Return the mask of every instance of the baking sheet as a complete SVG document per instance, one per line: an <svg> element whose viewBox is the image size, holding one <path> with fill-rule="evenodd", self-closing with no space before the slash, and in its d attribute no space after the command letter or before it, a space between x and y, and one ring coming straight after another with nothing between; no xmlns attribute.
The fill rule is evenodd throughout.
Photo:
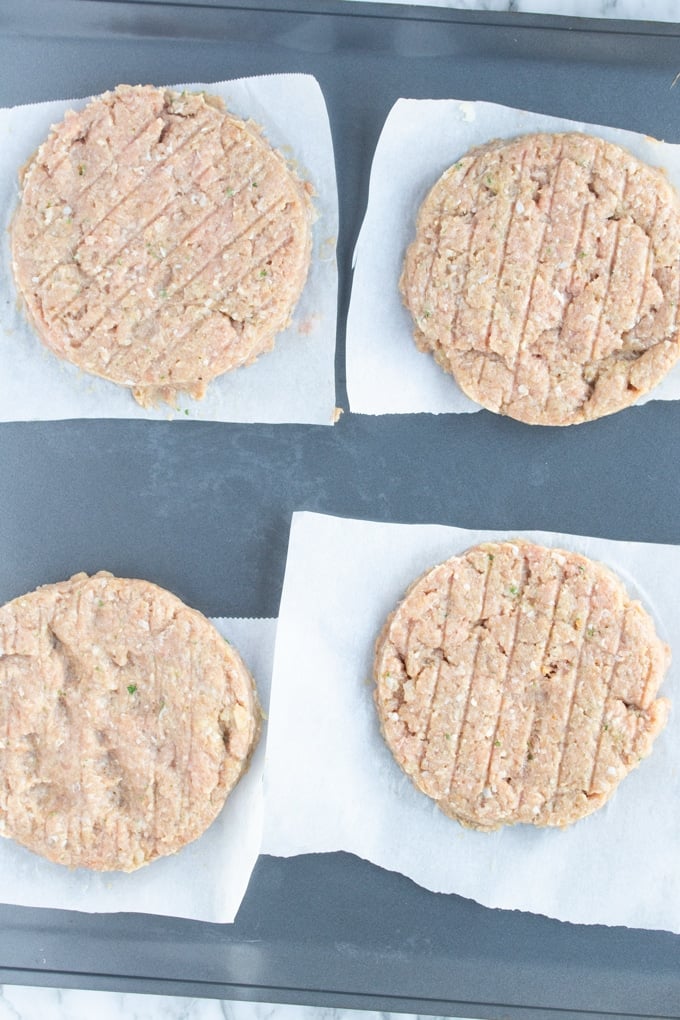
<svg viewBox="0 0 680 1020"><path fill-rule="evenodd" d="M535 527L653 541L680 542L680 478L672 456L680 426L680 403L655 401L578 429L531 429L496 415L343 416L335 429L204 424L186 428L120 421L7 424L0 426L0 457L8 483L0 499L0 543L5 597L70 570L74 562L92 571L104 562L121 577L133 569L153 577L204 612L277 616L292 507L373 519L458 522L475 527ZM659 932L568 925L519 911L488 910L469 899L435 894L351 854L313 854L288 858L261 856L234 924L217 927L169 917L81 913L0 906L0 944L4 980L203 995L493 1018L569 1016L680 1016L679 937ZM328 102L336 149L342 216L340 238L339 402L344 402L341 363L352 249L364 210L372 152L392 103L401 95L480 98L635 128L680 141L677 86L679 29L511 15L493 15L317 0L157 4L84 0L23 0L2 16L0 100L4 105L102 91L120 81L184 81L287 71L314 73Z"/></svg>
<svg viewBox="0 0 680 1020"><path fill-rule="evenodd" d="M0 840L0 902L28 906L47 907L98 913L125 912L148 913L222 923L233 921L243 898L260 850L263 806L262 783L266 736L266 723L247 772L229 797L221 813L204 835L175 854L159 859L132 873L98 873L80 869L72 871L41 858L9 839ZM239 651L255 679L262 707L266 714L269 699L276 621L272 619L233 619L217 618L210 621Z"/></svg>
<svg viewBox="0 0 680 1020"><path fill-rule="evenodd" d="M263 127L266 139L283 153L303 179L311 181L315 190L314 205L318 218L313 226L313 248L309 276L289 327L278 336L274 349L252 365L229 372L211 381L203 401L180 393L176 409L166 405L148 409L138 406L127 389L80 371L77 367L57 358L41 344L20 308L12 276L8 228L19 197L18 172L68 109L82 109L88 99L59 101L0 109L0 205L2 212L3 241L0 253L0 421L46 420L68 418L136 418L252 422L332 424L335 395L334 369L337 291L336 243L338 227L337 185L330 127L322 91L312 75L284 74L215 82L194 82L170 86L177 89L204 90L223 99L228 110Z"/></svg>
<svg viewBox="0 0 680 1020"><path fill-rule="evenodd" d="M467 830L445 816L399 769L382 739L373 702L372 666L374 643L382 625L408 588L425 570L479 542L523 537L547 546L577 551L611 567L654 617L660 634L680 656L680 547L607 540L543 532L491 532L430 525L384 524L303 513L294 515L278 628L265 777L264 852L281 855L344 850L403 874L432 891L460 894L488 906L529 911L573 922L680 931L680 814L674 809L680 800L680 715L676 710L649 757L623 781L611 801L591 816L564 830L519 825L488 834ZM677 702L678 663L669 670L661 692Z"/></svg>
<svg viewBox="0 0 680 1020"><path fill-rule="evenodd" d="M624 147L647 164L664 168L672 184L680 191L680 145L664 143L645 135L620 129L524 111L493 103L456 100L399 99L390 111L380 136L371 168L368 206L355 249L353 284L347 324L347 387L351 411L364 414L474 412L482 408L461 391L454 379L439 367L432 356L418 351L413 340L413 320L402 302L398 286L405 250L414 238L416 214L428 192L444 171L471 148L497 138L507 139L533 132L577 131L593 134ZM680 399L680 362L653 391L636 401Z"/></svg>

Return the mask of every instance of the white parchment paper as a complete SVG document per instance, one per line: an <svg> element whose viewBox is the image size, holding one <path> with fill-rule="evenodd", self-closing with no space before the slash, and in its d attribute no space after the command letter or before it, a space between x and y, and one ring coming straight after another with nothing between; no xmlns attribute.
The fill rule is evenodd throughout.
<svg viewBox="0 0 680 1020"><path fill-rule="evenodd" d="M35 907L45 907L92 912L137 912L188 918L217 923L231 922L235 918L260 851L263 807L262 784L266 731L265 727L248 770L228 799L222 812L203 836L174 855L159 859L131 874L115 873L101 874L80 869L73 871L44 860L9 839L0 839L0 902ZM272 619L220 619L212 621L218 629L239 651L255 679L262 707L266 713L269 700L276 622Z"/></svg>
<svg viewBox="0 0 680 1020"><path fill-rule="evenodd" d="M667 144L633 132L527 112L491 103L450 100L423 100L399 99L390 111L379 139L371 171L367 210L355 250L355 265L347 328L347 389L351 411L364 414L473 412L481 407L463 394L453 379L438 366L431 355L419 352L414 344L412 317L403 305L398 287L405 250L414 238L417 211L432 186L449 166L474 146L496 138L509 138L533 132L583 131L621 145L648 164L665 168L672 183L680 191L680 145ZM680 363L658 387L638 400L680 399Z"/></svg>
<svg viewBox="0 0 680 1020"><path fill-rule="evenodd" d="M314 203L318 218L313 226L313 251L309 277L290 326L278 336L274 350L253 365L230 372L212 381L202 402L180 394L178 407L140 408L126 388L84 373L53 355L40 343L19 307L11 271L8 228L19 198L18 171L48 135L50 126L61 121L66 110L83 108L87 98L0 109L0 223L4 229L0 255L0 421L43 420L74 418L169 418L243 422L331 424L335 402L334 364L336 331L337 271L335 250L338 226L337 185L328 113L319 85L311 75L285 74L211 83L186 83L170 86L179 89L204 90L223 99L229 111L262 126L267 140L284 154L302 178L311 181L316 191Z"/></svg>
<svg viewBox="0 0 680 1020"><path fill-rule="evenodd" d="M383 524L300 513L294 515L278 626L265 775L265 853L282 856L311 852L349 851L435 891L460 894L488 906L531 911L574 922L680 931L680 710L678 692L680 657L680 547L618 542L541 532L480 532L440 526ZM660 635L672 645L676 659L661 689L675 704L668 727L657 739L652 755L625 779L608 805L565 831L516 826L493 833L470 832L445 816L402 773L381 737L373 702L372 663L374 642L385 620L412 581L430 567L482 540L524 536L543 544L575 550L609 565L654 616Z"/></svg>

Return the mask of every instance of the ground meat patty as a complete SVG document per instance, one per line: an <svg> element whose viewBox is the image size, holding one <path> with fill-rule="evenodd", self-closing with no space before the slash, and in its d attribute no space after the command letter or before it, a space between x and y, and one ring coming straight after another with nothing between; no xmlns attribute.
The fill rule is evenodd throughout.
<svg viewBox="0 0 680 1020"><path fill-rule="evenodd" d="M247 765L259 733L260 713L254 684L239 655L201 614L185 606L177 597L151 583L98 573L93 578L81 573L63 583L45 586L0 608L0 832L50 860L71 867L131 871L196 839L214 820Z"/></svg>
<svg viewBox="0 0 680 1020"><path fill-rule="evenodd" d="M661 172L645 165L619 147L591 136L572 133L533 135L493 143L470 152L444 173L429 193L418 215L416 239L407 251L400 285L404 299L414 318L417 347L430 352L467 395L485 407L531 424L566 425L597 418L625 407L652 389L680 357L678 302L680 295L680 200Z"/></svg>
<svg viewBox="0 0 680 1020"><path fill-rule="evenodd" d="M15 280L37 334L54 353L89 372L130 388L143 407L161 401L174 402L179 390L201 398L209 381L223 372L248 363L273 346L275 334L287 326L306 279L311 251L311 202L306 188L254 126L224 112L218 98L147 87L122 86L92 101L82 112L71 112L53 130L23 172L21 202L10 229Z"/></svg>
<svg viewBox="0 0 680 1020"><path fill-rule="evenodd" d="M655 697L670 658L669 649L657 636L651 618L606 568L579 555L520 542L481 544L431 570L414 584L386 624L378 640L375 659L376 701L382 732L398 764L443 811L465 825L486 831L519 822L563 827L598 809L613 793L621 779L647 755L667 719L669 702Z"/></svg>

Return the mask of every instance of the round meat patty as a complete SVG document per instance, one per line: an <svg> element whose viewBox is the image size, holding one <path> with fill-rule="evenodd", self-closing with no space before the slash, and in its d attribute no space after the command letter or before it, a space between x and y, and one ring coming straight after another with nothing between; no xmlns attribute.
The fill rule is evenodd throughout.
<svg viewBox="0 0 680 1020"><path fill-rule="evenodd" d="M594 419L624 408L657 385L680 357L678 306L680 295L680 200L661 172L646 165L621 148L592 136L573 133L532 135L492 143L471 151L443 174L428 195L418 214L416 238L407 251L400 285L404 301L414 318L416 346L431 353L470 398L486 407L530 424L565 425Z"/></svg>
<svg viewBox="0 0 680 1020"><path fill-rule="evenodd" d="M80 112L68 112L22 172L22 196L10 230L15 280L37 334L54 353L87 371L129 388L142 406L175 401L179 390L201 398L209 381L222 373L251 362L273 346L275 335L287 326L306 279L310 260L312 208L308 190L254 126L223 111L221 100L201 94L179 93L147 86L123 86L94 100Z"/></svg>
<svg viewBox="0 0 680 1020"><path fill-rule="evenodd" d="M160 856L171 854L201 835L219 813L226 798L246 768L259 735L260 711L254 684L238 653L222 638L209 621L168 592L146 581L115 578L105 572L90 577L81 573L62 583L45 586L0 607L0 832L50 860L74 868L131 871Z"/></svg>
<svg viewBox="0 0 680 1020"><path fill-rule="evenodd" d="M602 807L624 777L650 752L655 738L666 723L670 703L656 694L670 660L669 648L657 637L652 620L610 571L580 555L518 541L482 544L432 569L413 585L378 637L375 660L376 702L383 735L399 765L444 812L470 828L489 830L520 822L543 826L565 826Z"/></svg>

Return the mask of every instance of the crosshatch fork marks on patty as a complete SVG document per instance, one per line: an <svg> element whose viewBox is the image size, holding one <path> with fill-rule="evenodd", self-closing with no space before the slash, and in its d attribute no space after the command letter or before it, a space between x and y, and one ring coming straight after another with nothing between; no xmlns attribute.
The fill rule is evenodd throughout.
<svg viewBox="0 0 680 1020"><path fill-rule="evenodd" d="M530 424L567 425L597 418L624 408L658 384L680 357L678 302L680 295L680 200L662 172L644 164L620 147L587 134L535 134L491 142L464 155L437 180L418 212L415 239L406 252L400 288L415 323L415 343L454 376L463 391L480 405Z"/></svg>
<svg viewBox="0 0 680 1020"><path fill-rule="evenodd" d="M308 273L311 251L311 186L303 183L253 125L225 112L217 98L144 86L119 86L57 124L22 173L22 197L11 227L14 276L31 322L45 344L56 354L90 372L127 387L143 407L161 401L174 403L180 390L201 398L211 378L251 361L273 346L275 335L288 325Z"/></svg>
<svg viewBox="0 0 680 1020"><path fill-rule="evenodd" d="M656 695L670 661L670 650L657 636L652 619L607 568L580 555L519 541L478 545L436 567L415 582L385 624L377 640L374 666L376 706L383 735L398 764L444 812L469 827L488 831L519 822L563 827L595 811L609 799L622 779L646 756L666 723L670 704Z"/></svg>

